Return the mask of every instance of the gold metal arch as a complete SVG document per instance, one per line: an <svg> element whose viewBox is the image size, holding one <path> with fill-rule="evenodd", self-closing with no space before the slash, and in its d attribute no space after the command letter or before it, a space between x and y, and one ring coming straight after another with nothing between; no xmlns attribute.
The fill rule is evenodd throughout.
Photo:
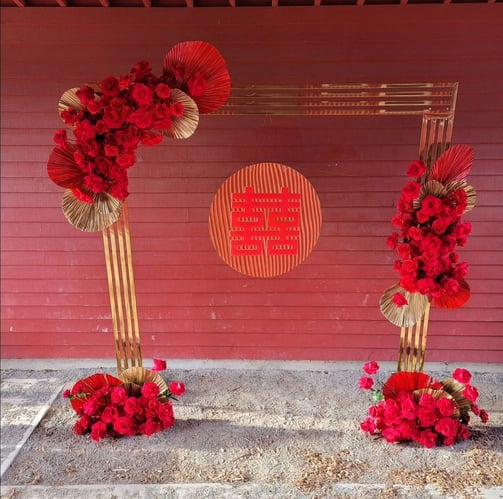
<svg viewBox="0 0 503 499"><path fill-rule="evenodd" d="M419 157L431 164L449 147L452 135L458 84L449 82L423 83L377 83L290 85L246 85L233 87L226 105L213 114L220 115L355 116L422 115L419 145ZM127 206L124 202L122 214L118 221L103 231L103 237L112 315L118 373L130 367L142 366L142 359L130 236ZM430 308L429 303L424 315L414 326L401 327L397 370L423 370L427 339Z"/></svg>

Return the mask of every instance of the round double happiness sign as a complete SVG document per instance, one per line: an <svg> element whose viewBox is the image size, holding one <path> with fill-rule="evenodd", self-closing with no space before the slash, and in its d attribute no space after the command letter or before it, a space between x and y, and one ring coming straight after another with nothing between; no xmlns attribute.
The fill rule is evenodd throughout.
<svg viewBox="0 0 503 499"><path fill-rule="evenodd" d="M226 180L217 192L210 208L209 225L211 239L218 254L232 268L246 275L257 277L272 277L286 273L302 263L316 245L321 230L321 209L318 196L313 186L305 177L295 170L285 165L274 163L258 163L241 169Z"/></svg>

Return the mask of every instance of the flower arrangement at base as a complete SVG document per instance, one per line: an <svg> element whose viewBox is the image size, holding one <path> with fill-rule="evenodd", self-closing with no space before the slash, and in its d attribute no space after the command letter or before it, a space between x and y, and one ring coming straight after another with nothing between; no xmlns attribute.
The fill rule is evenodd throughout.
<svg viewBox="0 0 503 499"><path fill-rule="evenodd" d="M440 381L422 372L403 371L392 374L381 388L376 387L374 377L379 372L379 365L373 361L364 364L363 370L366 374L359 379L359 388L370 392L374 403L368 410L368 416L361 422L360 427L364 432L384 438L389 443L413 441L427 448L445 445L452 445L469 437L470 412L479 417L485 424L489 418L488 413L477 405L478 389L470 383L472 375L467 369L457 368L450 378Z"/></svg>
<svg viewBox="0 0 503 499"><path fill-rule="evenodd" d="M154 359L154 367L151 371L136 366L125 370L117 377L107 374L97 373L76 382L71 390L65 390L62 396L68 399L79 418L74 425L74 432L79 435L90 433L92 439L98 441L106 437L117 437L137 435L150 435L173 426L175 421L172 401L185 392L185 384L174 381L168 386L160 375L154 370L163 370L166 366L165 362Z"/></svg>

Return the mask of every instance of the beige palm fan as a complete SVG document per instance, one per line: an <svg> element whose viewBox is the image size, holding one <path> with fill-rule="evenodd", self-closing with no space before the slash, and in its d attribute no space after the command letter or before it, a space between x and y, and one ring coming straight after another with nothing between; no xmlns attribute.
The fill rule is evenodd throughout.
<svg viewBox="0 0 503 499"><path fill-rule="evenodd" d="M64 215L71 224L77 228L85 232L99 232L116 222L120 218L123 203L107 193L95 193L91 194L93 201L92 203L81 201L75 197L71 189L67 189L63 195L62 208Z"/></svg>
<svg viewBox="0 0 503 499"><path fill-rule="evenodd" d="M124 382L128 391L132 394L140 394L142 385L149 382L154 382L159 388L159 392L162 393L168 391L168 387L162 376L155 372L141 367L131 367L124 370L119 374L119 378Z"/></svg>
<svg viewBox="0 0 503 499"><path fill-rule="evenodd" d="M465 181L455 181L447 184L446 188L449 193L462 188L465 192L467 197L467 205L463 213L470 211L475 207L476 201L476 197L477 197L475 189L469 184Z"/></svg>
<svg viewBox="0 0 503 499"><path fill-rule="evenodd" d="M413 205L415 209L420 209L422 201L427 195L432 195L441 198L445 197L449 191L442 183L435 180L430 180L422 184L419 194L418 198L413 200Z"/></svg>
<svg viewBox="0 0 503 499"><path fill-rule="evenodd" d="M78 88L71 88L63 93L58 102L58 111L60 115L69 108L72 108L78 111L82 109L83 106L80 100L75 93L80 89Z"/></svg>
<svg viewBox="0 0 503 499"><path fill-rule="evenodd" d="M172 138L183 139L190 137L196 131L199 121L199 110L195 101L188 95L184 92L178 89L171 89L171 97L172 103L181 103L183 106L183 115L179 117L172 116L172 128L163 131L164 135Z"/></svg>
<svg viewBox="0 0 503 499"><path fill-rule="evenodd" d="M468 413L471 409L471 403L463 394L466 386L451 378L449 378L442 381L443 389L453 397L457 405L462 413Z"/></svg>
<svg viewBox="0 0 503 499"><path fill-rule="evenodd" d="M382 313L390 322L399 327L407 327L412 326L418 322L424 315L428 302L428 297L419 293L411 293L407 291L398 284L396 284L385 290L380 301L380 309ZM409 303L400 307L394 303L393 299L396 293L401 293Z"/></svg>
<svg viewBox="0 0 503 499"><path fill-rule="evenodd" d="M163 73L168 83L172 86L180 89L191 96L196 103L201 114L209 113L217 110L224 105L230 94L231 81L225 60L214 46L206 42L200 41L186 41L177 44L169 50L164 61ZM191 83L196 79L200 79L202 86L199 91L195 93L190 91Z"/></svg>

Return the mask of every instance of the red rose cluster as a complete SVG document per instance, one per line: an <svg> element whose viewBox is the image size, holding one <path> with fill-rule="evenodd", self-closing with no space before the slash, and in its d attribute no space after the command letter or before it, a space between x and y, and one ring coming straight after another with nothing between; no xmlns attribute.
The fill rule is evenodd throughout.
<svg viewBox="0 0 503 499"><path fill-rule="evenodd" d="M82 201L93 202L92 193L106 192L122 202L128 195L128 169L136 163L136 151L139 145L151 146L160 143L163 137L163 131L171 129L173 118L184 116L184 103L172 101L171 89L162 78L153 74L148 62L140 61L132 69L129 74L119 77L109 76L103 80L99 86L83 85L76 93L81 106L69 107L61 112L61 116L65 123L72 128L76 141L74 145L68 142L65 130L57 130L54 139L57 145L53 155L63 154L75 161L76 171L73 181L72 190L76 198ZM65 181L63 187L69 184Z"/></svg>
<svg viewBox="0 0 503 499"><path fill-rule="evenodd" d="M367 418L359 424L362 430L372 435L381 435L389 443L408 441L416 442L425 447L430 448L440 445L452 445L458 441L467 439L470 433L467 425L470 419L468 412L470 410L485 423L489 420L486 411L480 409L476 403L478 396L477 389L469 384L472 375L466 369L456 369L453 374L453 379L442 383L422 373L402 372L391 376L383 388L384 398L369 408ZM360 379L359 388L375 391L372 377L364 376ZM378 367L369 372L367 363L363 368L366 374L377 374Z"/></svg>
<svg viewBox="0 0 503 499"><path fill-rule="evenodd" d="M138 393L134 393L120 380L109 375L102 375L98 374L77 382L71 391L67 390L62 394L66 398L70 398L73 408L79 417L74 426L74 432L79 435L90 433L92 439L97 441L107 437L117 437L143 434L148 436L171 427L175 421L171 400L183 394L185 390L184 383L172 382L167 391L160 393L159 385L154 382L145 382ZM88 382L94 378L94 385L104 384L95 390Z"/></svg>
<svg viewBox="0 0 503 499"><path fill-rule="evenodd" d="M418 292L431 298L437 306L441 306L442 297L466 295L467 284L464 280L467 273L467 263L460 262L456 248L465 244L471 231L471 223L461 221L461 216L467 208L467 193L465 189L466 184L459 181L448 181L445 185L432 177L431 173L422 161L415 161L409 165L407 174L420 179L408 182L402 190L397 206L398 213L392 218L392 223L397 229L387 240L387 244L398 253L399 258L394 265L400 276L399 286L411 293ZM407 304L405 297L398 292L393 299L394 303L400 307ZM466 301L466 297L459 300L458 307Z"/></svg>

